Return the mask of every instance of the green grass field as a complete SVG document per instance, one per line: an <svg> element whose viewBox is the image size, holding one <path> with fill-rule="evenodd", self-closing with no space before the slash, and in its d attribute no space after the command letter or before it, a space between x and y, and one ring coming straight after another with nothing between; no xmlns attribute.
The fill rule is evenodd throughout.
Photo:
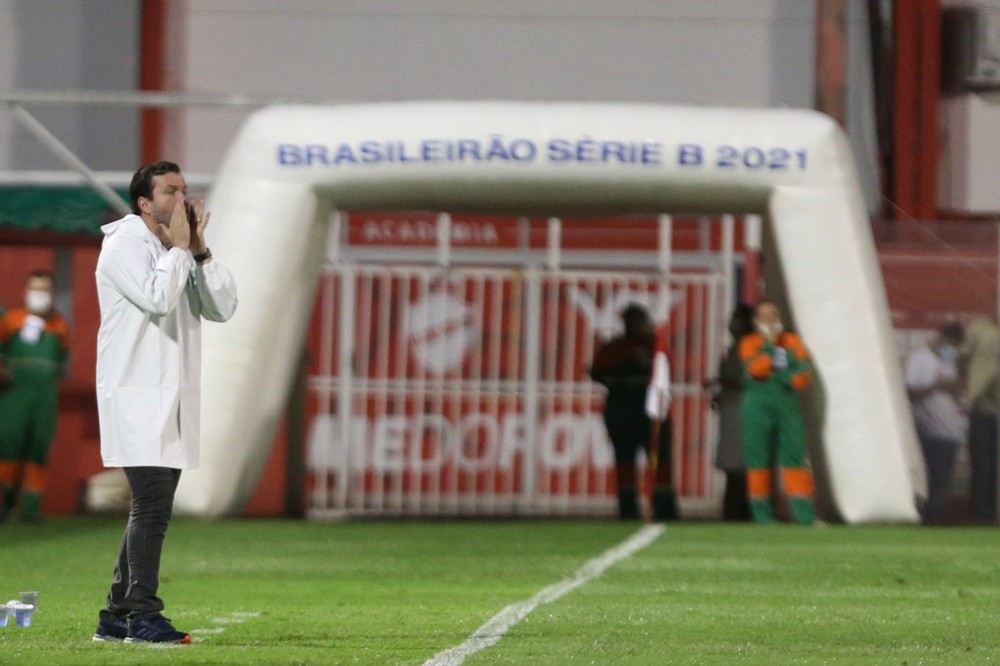
<svg viewBox="0 0 1000 666"><path fill-rule="evenodd" d="M0 526L0 602L28 589L40 591L40 606L31 628L0 628L0 664L419 664L461 643L507 605L525 601L544 588L574 575L583 565L630 538L642 526L601 521L391 522L310 523L278 520L174 521L167 537L160 591L174 624L196 636L192 645L164 648L91 642L124 518L75 517L51 520L38 528L11 522ZM552 603L540 604L493 645L466 658L465 664L1000 664L1000 530L980 528L850 527L803 528L707 524L670 524L653 543Z"/></svg>

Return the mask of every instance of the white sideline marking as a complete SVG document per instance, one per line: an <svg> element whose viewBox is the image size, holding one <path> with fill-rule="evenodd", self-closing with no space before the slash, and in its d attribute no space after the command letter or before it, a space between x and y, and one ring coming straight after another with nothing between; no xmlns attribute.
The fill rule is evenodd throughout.
<svg viewBox="0 0 1000 666"><path fill-rule="evenodd" d="M502 636L540 604L554 602L569 592L598 577L608 568L652 543L664 530L664 525L647 525L624 542L585 564L570 578L546 587L529 599L506 607L474 632L460 645L444 650L425 662L423 666L458 666L469 656L498 642Z"/></svg>
<svg viewBox="0 0 1000 666"><path fill-rule="evenodd" d="M238 624L244 622L249 618L255 618L260 617L261 612L257 611L252 611L248 612L232 612L229 617L219 617L211 618L211 622L218 625ZM188 633L193 636L200 635L220 634L225 632L225 626L210 628L199 628L191 629ZM200 642L204 639L199 638L194 642Z"/></svg>

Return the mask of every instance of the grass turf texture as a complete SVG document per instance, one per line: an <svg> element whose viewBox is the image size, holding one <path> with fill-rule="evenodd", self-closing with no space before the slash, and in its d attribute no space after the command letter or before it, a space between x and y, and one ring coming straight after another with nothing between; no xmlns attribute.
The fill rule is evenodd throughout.
<svg viewBox="0 0 1000 666"><path fill-rule="evenodd" d="M0 525L0 602L29 589L41 592L33 628L0 628L0 664L420 664L442 650L457 645L507 605L525 600L631 536L639 525L597 521L451 522L353 522L324 524L273 520L173 521L166 541L160 591L167 604L166 614L180 630L206 629L192 645L168 648L90 642L125 519L78 517L52 520L38 527L12 523ZM540 605L495 645L469 657L465 664L1000 664L1000 530L982 528L854 527L809 528L710 524L671 524L654 544L553 603Z"/></svg>

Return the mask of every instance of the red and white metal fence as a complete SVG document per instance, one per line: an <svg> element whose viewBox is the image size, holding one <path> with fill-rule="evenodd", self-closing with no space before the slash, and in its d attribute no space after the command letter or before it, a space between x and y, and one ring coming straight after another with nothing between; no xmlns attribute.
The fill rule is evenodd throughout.
<svg viewBox="0 0 1000 666"><path fill-rule="evenodd" d="M586 370L600 341L619 332L620 312L631 301L647 306L658 325L669 327L674 399L674 475L683 508L696 513L709 512L716 502L715 472L712 465L716 425L702 385L715 372L730 292L725 272L702 270L668 273L651 270L569 270L534 265L454 267L337 261L324 275L320 286L319 370L309 380L314 408L309 437L309 511L315 517L343 515L389 516L402 515L612 515L614 508L613 456L602 421L603 389L590 381Z"/></svg>

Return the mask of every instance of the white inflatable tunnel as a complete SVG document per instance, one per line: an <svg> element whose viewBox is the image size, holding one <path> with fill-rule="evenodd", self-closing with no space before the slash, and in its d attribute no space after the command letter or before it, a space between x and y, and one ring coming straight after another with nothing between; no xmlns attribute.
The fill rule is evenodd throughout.
<svg viewBox="0 0 1000 666"><path fill-rule="evenodd" d="M915 496L922 491L923 477L893 342L884 291L849 147L841 128L825 115L805 110L758 110L619 104L463 102L425 102L329 107L285 106L263 109L249 118L226 156L208 204L213 216L207 236L214 255L234 271L241 299L237 315L225 325L206 323L204 330L201 467L184 475L176 499L177 511L207 516L238 513L252 494L266 461L299 355L323 258L329 215L333 209L474 211L566 216L601 213L761 213L770 222L796 324L811 350L823 382L822 440L827 479L837 511L847 523L916 522Z"/></svg>

